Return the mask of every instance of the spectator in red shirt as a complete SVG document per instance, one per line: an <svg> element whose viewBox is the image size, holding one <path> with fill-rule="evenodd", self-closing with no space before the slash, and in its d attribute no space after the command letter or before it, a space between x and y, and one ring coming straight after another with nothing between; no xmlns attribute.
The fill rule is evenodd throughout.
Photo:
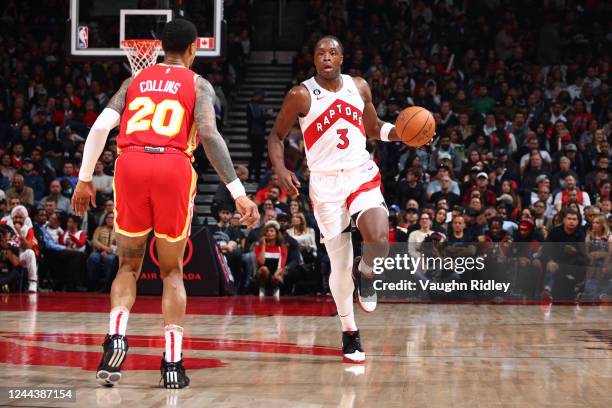
<svg viewBox="0 0 612 408"><path fill-rule="evenodd" d="M471 187L467 191L464 195L463 202L463 206L467 207L470 203L471 193L477 189L480 193L481 199L485 205L492 206L496 205L496 196L494 192L488 187L488 182L489 178L486 172L482 171L477 174L476 179L476 185Z"/></svg>
<svg viewBox="0 0 612 408"><path fill-rule="evenodd" d="M83 120L86 126L90 128L94 123L97 117L98 117L98 113L95 110L95 104L93 100L92 99L88 99L85 104L85 111L83 115Z"/></svg>
<svg viewBox="0 0 612 408"><path fill-rule="evenodd" d="M259 296L265 296L267 286L270 282L274 289L273 296L279 296L280 290L286 270L285 266L287 259L287 248L279 231L281 227L277 221L268 221L264 227L264 234L254 248L256 261L258 266L256 273L257 280L259 284Z"/></svg>
<svg viewBox="0 0 612 408"><path fill-rule="evenodd" d="M73 215L69 215L67 222L67 230L62 233L59 238L59 244L66 246L68 249L75 250L81 252L85 252L86 248L87 238L87 234L83 231L78 229L80 224L80 217Z"/></svg>
<svg viewBox="0 0 612 408"><path fill-rule="evenodd" d="M24 154L24 147L22 143L15 143L12 149L13 154L11 156L11 163L12 167L16 169L20 169L23 165L25 157Z"/></svg>
<svg viewBox="0 0 612 408"><path fill-rule="evenodd" d="M280 187L278 176L275 174L271 174L269 178L267 186L259 190L256 194L254 200L258 205L264 202L268 195L272 187L279 187L280 191L279 201L286 203L287 199L287 195L285 191L283 191Z"/></svg>

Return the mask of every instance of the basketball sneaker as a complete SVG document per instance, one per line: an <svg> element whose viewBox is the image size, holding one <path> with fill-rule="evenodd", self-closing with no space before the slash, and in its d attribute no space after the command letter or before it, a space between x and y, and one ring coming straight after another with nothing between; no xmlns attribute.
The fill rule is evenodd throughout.
<svg viewBox="0 0 612 408"><path fill-rule="evenodd" d="M100 384L107 387L111 387L118 383L121 378L121 367L126 357L128 349L127 337L118 334L112 335L107 335L103 344L103 356L97 371L96 378Z"/></svg>
<svg viewBox="0 0 612 408"><path fill-rule="evenodd" d="M362 310L367 313L371 313L376 309L377 303L377 294L374 288L374 276L370 277L367 277L357 268L361 260L361 256L359 256L354 259L353 268L353 278L355 285L354 297Z"/></svg>
<svg viewBox="0 0 612 408"><path fill-rule="evenodd" d="M360 364L364 362L365 358L365 354L363 350L360 341L359 329L355 331L348 331L342 332L343 352L343 361L346 363Z"/></svg>
<svg viewBox="0 0 612 408"><path fill-rule="evenodd" d="M187 387L190 383L190 380L186 373L182 358L177 362L166 362L164 357L162 360L160 371L161 373L161 378L160 383L163 381L164 388L169 389L178 389Z"/></svg>

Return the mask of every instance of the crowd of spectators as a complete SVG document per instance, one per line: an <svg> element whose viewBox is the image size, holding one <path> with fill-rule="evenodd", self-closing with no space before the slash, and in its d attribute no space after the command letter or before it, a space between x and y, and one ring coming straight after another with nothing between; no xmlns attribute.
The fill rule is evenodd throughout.
<svg viewBox="0 0 612 408"><path fill-rule="evenodd" d="M391 242L409 241L409 250L417 256L421 242L434 233L449 246L462 247L463 253L485 253L492 248L486 243L511 242L579 242L582 246L555 247L567 255L563 262L605 266L612 218L610 164L612 132L612 102L609 88L612 8L609 3L598 1L407 1L363 0L355 2L310 0L304 44L294 60L293 86L314 75L313 47L322 34L338 36L344 48L343 73L366 78L371 87L374 105L380 118L392 123L403 108L415 105L427 108L435 116L437 135L433 144L414 150L399 143L369 142L368 150L381 169L383 190L389 210L389 237ZM279 218L289 218L297 224L303 220L316 231L308 198L309 177L301 134L297 124L288 135L285 146L287 166L296 173L302 185L298 201L287 200L271 172L258 179L261 188L255 197L261 207L262 223L257 247L243 246L249 264L255 255L255 270L260 289L266 281L274 288L283 288L282 276L291 276L289 262L295 239L284 240L289 252L271 267L265 253L276 259L283 231ZM522 264L538 268L533 274L534 287L529 290L550 299L559 265L559 257L536 246L514 255ZM296 258L309 256L315 267L307 270L321 277L318 289L327 293L326 278L329 266L322 246L316 242L314 246L300 245ZM587 276L598 281L593 299L611 295L610 269L601 274ZM585 277L573 277L576 295L584 293Z"/></svg>
<svg viewBox="0 0 612 408"><path fill-rule="evenodd" d="M107 290L117 269L117 259L113 223L113 182L114 166L117 155L116 131L111 133L100 160L96 165L93 181L97 190L97 206L80 219L71 212L70 200L77 181L84 145L90 127L124 79L130 75L127 59L74 60L69 56L65 30L69 9L69 0L52 0L41 2L29 0L9 0L0 4L0 219L0 287L5 290L22 288L35 293L39 285L56 290ZM245 59L250 51L250 34L251 9L246 0L227 2L224 15L228 20L228 50L224 61L203 64L198 60L193 68L197 72L204 72L218 94L215 106L219 128L223 127L227 117L228 101L245 68Z"/></svg>

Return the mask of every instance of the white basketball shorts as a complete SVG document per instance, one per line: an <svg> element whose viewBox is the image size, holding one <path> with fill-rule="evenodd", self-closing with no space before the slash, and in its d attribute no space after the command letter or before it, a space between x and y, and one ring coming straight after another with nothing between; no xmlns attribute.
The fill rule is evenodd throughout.
<svg viewBox="0 0 612 408"><path fill-rule="evenodd" d="M362 165L354 168L327 172L312 172L310 178L310 197L313 207L314 215L321 233L322 243L340 234L349 226L352 217L356 216L356 224L365 210L372 208L382 207L388 212L381 190L381 177L379 169L373 161L369 160Z"/></svg>

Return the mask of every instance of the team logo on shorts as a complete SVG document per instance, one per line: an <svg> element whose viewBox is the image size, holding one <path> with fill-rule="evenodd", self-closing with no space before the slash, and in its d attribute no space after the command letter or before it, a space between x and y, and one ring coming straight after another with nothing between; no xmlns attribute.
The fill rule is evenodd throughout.
<svg viewBox="0 0 612 408"><path fill-rule="evenodd" d="M319 89L315 89L314 91L313 89L313 94L318 96L319 94L320 96L321 92Z"/></svg>

